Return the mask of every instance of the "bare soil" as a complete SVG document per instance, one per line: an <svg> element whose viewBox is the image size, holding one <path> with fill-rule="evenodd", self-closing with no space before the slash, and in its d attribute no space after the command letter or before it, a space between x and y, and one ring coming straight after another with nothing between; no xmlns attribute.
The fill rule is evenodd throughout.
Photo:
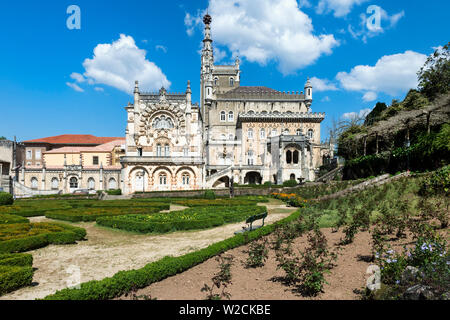
<svg viewBox="0 0 450 320"><path fill-rule="evenodd" d="M336 265L326 277L327 282L324 287L324 292L315 297L304 297L298 292L298 288L284 284L282 280L283 271L277 269L274 250L269 249L269 257L264 266L260 268L245 268L245 261L248 256L248 245L228 251L224 255L234 257L234 262L231 268L232 280L232 285L228 287L226 291L231 294L231 300L358 300L362 297L357 292L363 290L370 274L366 274L367 269L372 263L368 262L366 257L371 256L371 238L368 232L357 233L353 243L342 247L338 254ZM139 298L155 298L159 300L199 300L206 299L206 293L200 290L206 284L212 286L211 278L219 271L219 265L215 258L211 258L203 263L175 276L171 277L130 294L119 297L123 300ZM322 230L327 239L328 244L332 251L336 251L338 243L345 235L341 232L333 233L331 228ZM307 247L307 237L305 235L296 239L294 243L294 251L303 250ZM410 244L412 239L403 239L391 242L393 249L401 251L404 244ZM219 293L217 288L214 293ZM269 240L274 236L269 236Z"/></svg>
<svg viewBox="0 0 450 320"><path fill-rule="evenodd" d="M161 235L144 235L106 228L98 226L93 222L87 223L74 223L73 225L85 228L87 232L87 241L82 241L72 245L52 245L30 252L33 256L33 267L38 269L34 272L33 280L36 286L26 287L0 297L0 300L29 300L44 297L57 291L73 285L78 268L80 276L80 282L86 282L92 280L99 280L109 277L122 270L131 270L141 268L151 262L156 261L166 256L178 256L204 248L214 243L224 240L233 236L235 231L240 230L245 223L231 224L212 229L199 231L179 232ZM269 204L260 204L267 206L269 215L265 222L269 224L282 219L292 213L296 209L287 207L280 201L271 199ZM54 221L41 217L30 218L31 222L48 221ZM171 206L171 211L180 210L185 208L178 206Z"/></svg>

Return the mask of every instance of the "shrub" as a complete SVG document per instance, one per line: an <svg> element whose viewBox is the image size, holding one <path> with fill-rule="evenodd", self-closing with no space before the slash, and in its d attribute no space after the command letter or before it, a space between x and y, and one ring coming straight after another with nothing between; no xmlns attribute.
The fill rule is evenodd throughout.
<svg viewBox="0 0 450 320"><path fill-rule="evenodd" d="M33 261L32 255L28 254L0 254L0 296L4 294L18 289L24 286L30 285L32 283L33 273L32 265Z"/></svg>
<svg viewBox="0 0 450 320"><path fill-rule="evenodd" d="M235 198L237 199L218 199L214 200L200 199L180 200L174 201L174 203L182 206L191 207L196 207L219 206L242 206L255 205L261 201L257 200L245 199L241 199Z"/></svg>
<svg viewBox="0 0 450 320"><path fill-rule="evenodd" d="M97 280L87 282L82 284L80 289L64 289L44 298L46 300L104 300L114 298L131 291L134 288L142 288L171 276L178 274L222 253L250 242L272 233L275 229L298 219L301 211L297 211L290 216L275 223L245 234L240 234L220 242L213 244L206 248L178 257L166 257L158 261L151 263L140 269L128 271L122 271L116 274L112 277L97 281Z"/></svg>
<svg viewBox="0 0 450 320"><path fill-rule="evenodd" d="M100 217L114 216L134 214L151 214L156 213L162 210L168 210L171 206L168 204L159 204L159 205L144 207L132 207L128 208L116 207L117 208L111 207L83 208L48 212L45 214L47 218L76 222L84 221L87 222L92 221L96 221Z"/></svg>
<svg viewBox="0 0 450 320"><path fill-rule="evenodd" d="M206 300L220 300L223 298L230 300L231 294L225 291L228 286L232 284L231 279L232 279L231 270L231 266L233 262L233 256L223 256L219 255L216 259L219 264L219 271L212 279L212 285L211 287L206 284L204 286L201 290L203 292L207 292ZM219 290L222 286L222 290L220 294L213 292L216 286Z"/></svg>
<svg viewBox="0 0 450 320"><path fill-rule="evenodd" d="M23 217L19 216L6 214L1 214L0 212L0 224L7 224L24 223L28 223L29 221L29 220Z"/></svg>
<svg viewBox="0 0 450 320"><path fill-rule="evenodd" d="M108 190L105 192L109 195L122 195L122 193L121 189L117 189L115 190Z"/></svg>
<svg viewBox="0 0 450 320"><path fill-rule="evenodd" d="M255 268L264 266L265 262L268 258L267 239L262 240L264 241L255 241L250 244L249 247L248 253L249 255L246 261L246 266L250 268Z"/></svg>
<svg viewBox="0 0 450 320"><path fill-rule="evenodd" d="M266 207L256 206L239 206L217 207L211 206L209 207L197 207L175 212L154 214L150 215L126 215L111 217L104 217L96 219L98 224L107 227L142 233L165 233L178 230L183 230L204 229L219 226L228 223L243 221L252 215L267 212Z"/></svg>
<svg viewBox="0 0 450 320"><path fill-rule="evenodd" d="M283 187L291 188L292 187L296 187L298 184L299 183L295 180L287 180L289 181L284 181L283 183Z"/></svg>
<svg viewBox="0 0 450 320"><path fill-rule="evenodd" d="M4 192L0 192L0 206L5 205L12 205L14 202L14 200L11 194Z"/></svg>
<svg viewBox="0 0 450 320"><path fill-rule="evenodd" d="M7 253L22 252L40 248L48 245L49 244L69 244L85 238L86 232L84 229L62 224L50 223L23 223L19 224L0 225L0 253Z"/></svg>
<svg viewBox="0 0 450 320"><path fill-rule="evenodd" d="M215 200L216 198L216 196L214 192L210 190L206 190L208 191L205 191L204 198L210 200Z"/></svg>

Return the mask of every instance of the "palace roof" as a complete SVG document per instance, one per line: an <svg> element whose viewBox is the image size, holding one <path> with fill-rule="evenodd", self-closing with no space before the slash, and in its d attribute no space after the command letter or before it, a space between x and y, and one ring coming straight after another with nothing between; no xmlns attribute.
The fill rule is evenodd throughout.
<svg viewBox="0 0 450 320"><path fill-rule="evenodd" d="M23 143L38 143L51 144L74 145L99 145L107 143L112 141L119 140L125 138L117 137L98 137L91 135L84 135L66 134L62 135L31 140L23 141Z"/></svg>

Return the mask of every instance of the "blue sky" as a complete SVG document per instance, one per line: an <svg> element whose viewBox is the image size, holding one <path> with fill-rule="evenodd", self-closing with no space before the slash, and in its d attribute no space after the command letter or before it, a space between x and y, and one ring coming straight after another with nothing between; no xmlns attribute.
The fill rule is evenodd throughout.
<svg viewBox="0 0 450 320"><path fill-rule="evenodd" d="M302 91L307 77L312 77L314 86L313 112L326 112L327 118L322 125L322 139L327 138L326 129L331 119L369 110L379 101L390 103L393 98L403 99L409 88L416 86L415 72L434 48L448 43L450 2L441 0L418 1L346 0L265 0L111 1L72 0L68 1L29 1L3 2L0 12L0 25L3 40L0 49L0 136L22 140L62 134L91 134L99 136L124 136L126 123L125 105L133 100L131 88L136 77L143 83L143 90L152 91L162 85L170 86L170 91L184 92L188 79L192 82L193 100L199 102L200 45L203 36L200 18L207 7L213 19L212 31L219 64L231 63L238 54L241 59L242 79L241 85L263 85L282 91ZM81 8L81 30L68 30L66 23L68 6L74 4ZM365 22L372 14L366 11L370 5L378 5L381 19L380 29L370 31Z"/></svg>

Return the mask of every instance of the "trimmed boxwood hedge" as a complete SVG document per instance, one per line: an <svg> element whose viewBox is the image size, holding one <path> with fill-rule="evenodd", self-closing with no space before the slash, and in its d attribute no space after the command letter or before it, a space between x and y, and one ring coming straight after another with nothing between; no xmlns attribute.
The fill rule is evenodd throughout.
<svg viewBox="0 0 450 320"><path fill-rule="evenodd" d="M5 214L1 214L0 212L0 224L9 224L24 223L28 223L29 221L29 220L23 217L15 215Z"/></svg>
<svg viewBox="0 0 450 320"><path fill-rule="evenodd" d="M170 204L161 204L144 207L122 207L84 208L73 209L61 211L50 211L45 214L47 218L74 222L78 222L85 221L83 222L95 221L101 217L117 216L135 214L149 214L156 213L162 210L166 210L170 209Z"/></svg>
<svg viewBox="0 0 450 320"><path fill-rule="evenodd" d="M31 285L33 277L33 271L32 267L33 259L30 254L0 254L0 296L6 293L11 292L25 286Z"/></svg>
<svg viewBox="0 0 450 320"><path fill-rule="evenodd" d="M143 288L153 283L158 282L168 277L175 275L191 268L213 257L229 250L246 244L252 241L256 240L273 232L276 228L289 223L299 218L301 214L300 209L286 218L256 230L242 234L238 234L233 237L214 244L206 248L178 257L166 257L158 261L150 263L138 270L122 271L117 273L112 277L106 278L102 280L94 280L81 284L80 289L64 289L44 298L44 300L102 300L113 299L131 291L134 288Z"/></svg>
<svg viewBox="0 0 450 320"><path fill-rule="evenodd" d="M24 223L18 224L0 225L0 253L9 253L22 252L37 249L52 244L71 244L84 239L86 235L85 229L57 223Z"/></svg>
<svg viewBox="0 0 450 320"><path fill-rule="evenodd" d="M191 199L187 200L177 200L172 203L188 207L198 207L221 206L243 206L254 205L262 201L257 200L243 199L218 199L214 200L200 199Z"/></svg>
<svg viewBox="0 0 450 320"><path fill-rule="evenodd" d="M181 211L177 211L166 214L142 215L130 215L115 217L104 217L97 219L97 224L112 228L143 233L165 233L180 230L184 230L205 229L222 225L226 223L230 223L242 221L253 215L267 212L267 207L254 206L238 206L214 207L216 206L191 208Z"/></svg>
<svg viewBox="0 0 450 320"><path fill-rule="evenodd" d="M0 206L7 205L12 205L14 202L14 200L11 194L4 192L0 192Z"/></svg>

